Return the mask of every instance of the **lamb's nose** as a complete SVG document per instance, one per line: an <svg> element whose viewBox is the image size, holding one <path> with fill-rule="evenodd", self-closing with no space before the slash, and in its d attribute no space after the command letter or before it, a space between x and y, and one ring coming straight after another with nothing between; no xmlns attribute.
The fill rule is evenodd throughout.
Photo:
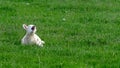
<svg viewBox="0 0 120 68"><path fill-rule="evenodd" d="M35 28L35 26L34 26L30 29L34 30Z"/></svg>

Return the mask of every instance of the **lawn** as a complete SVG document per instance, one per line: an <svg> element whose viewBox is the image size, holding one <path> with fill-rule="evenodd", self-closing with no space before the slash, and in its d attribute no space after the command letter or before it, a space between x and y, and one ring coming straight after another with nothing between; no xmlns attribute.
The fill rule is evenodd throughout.
<svg viewBox="0 0 120 68"><path fill-rule="evenodd" d="M0 68L120 68L120 5L119 0L1 0L0 3ZM45 41L45 43L44 47L40 47L35 45L29 46L25 46L21 45L21 40L24 35L25 35L25 31L22 26L22 24L28 24L26 25L32 24L36 25L37 29L37 35L39 35L41 39Z"/></svg>

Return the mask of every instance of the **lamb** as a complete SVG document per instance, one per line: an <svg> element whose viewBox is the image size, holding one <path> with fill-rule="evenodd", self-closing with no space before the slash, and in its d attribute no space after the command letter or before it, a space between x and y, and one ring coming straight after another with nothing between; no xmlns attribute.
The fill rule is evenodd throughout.
<svg viewBox="0 0 120 68"><path fill-rule="evenodd" d="M25 24L23 24L23 27L26 31L26 33L24 37L22 38L21 43L24 45L31 45L35 44L42 47L44 46L42 45L46 43L40 39L38 35L34 34L36 33L36 26L34 25L28 25L28 26Z"/></svg>

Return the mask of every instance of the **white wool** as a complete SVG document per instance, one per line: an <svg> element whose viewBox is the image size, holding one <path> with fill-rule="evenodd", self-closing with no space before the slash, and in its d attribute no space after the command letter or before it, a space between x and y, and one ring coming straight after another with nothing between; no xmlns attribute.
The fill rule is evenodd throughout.
<svg viewBox="0 0 120 68"><path fill-rule="evenodd" d="M36 27L33 25L28 25L28 26L24 24L23 23L23 27L26 31L26 32L25 36L21 39L23 40L21 40L22 44L27 45L35 44L39 46L43 47L43 45L45 42L40 39L38 35L35 34L36 30Z"/></svg>

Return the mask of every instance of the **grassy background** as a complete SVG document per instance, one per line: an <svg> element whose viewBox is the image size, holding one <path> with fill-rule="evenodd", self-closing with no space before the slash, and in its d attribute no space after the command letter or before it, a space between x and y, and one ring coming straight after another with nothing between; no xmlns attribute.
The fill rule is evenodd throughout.
<svg viewBox="0 0 120 68"><path fill-rule="evenodd" d="M119 68L120 66L120 28L120 7L119 0L1 0L0 3L0 68ZM43 48L36 46L22 46L20 42L25 33L25 29L24 31L21 25L25 23L26 24L35 24L37 27L37 33L46 43Z"/></svg>

